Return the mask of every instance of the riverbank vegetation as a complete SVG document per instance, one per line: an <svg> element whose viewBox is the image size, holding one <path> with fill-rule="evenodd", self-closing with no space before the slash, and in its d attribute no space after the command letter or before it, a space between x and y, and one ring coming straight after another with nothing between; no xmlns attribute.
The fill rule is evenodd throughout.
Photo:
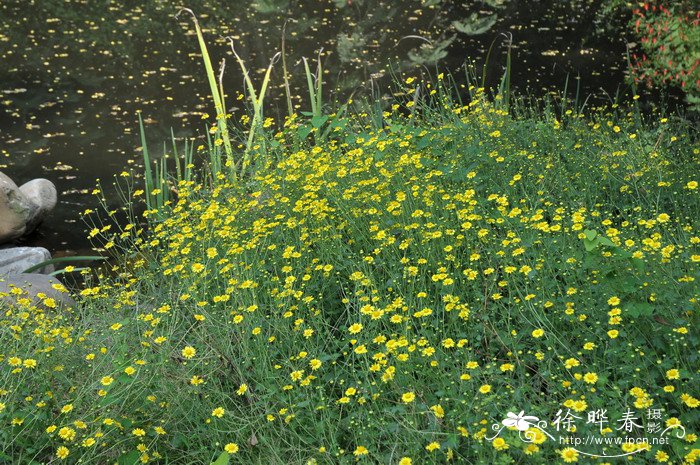
<svg viewBox="0 0 700 465"><path fill-rule="evenodd" d="M664 426L684 425L687 435L665 447L609 446L594 451L606 455L637 453L652 462L694 463L699 455L697 435L699 397L697 377L699 156L696 135L681 119L658 116L648 120L618 107L591 109L582 115L574 108L506 107L502 98L488 99L481 88L471 88L469 101L456 100L442 74L432 82L402 81L405 99L397 98L388 110L345 111L327 115L294 115L278 132L263 122L248 152L251 162L244 173L239 162L249 133L231 129L232 157L227 160L221 130L213 128L210 146L189 148L178 164L176 179L152 171L148 193L134 185L133 173L125 172L121 182L132 206L148 199L148 211L119 227L99 222L100 215L86 212L95 225L90 235L123 260L80 292L80 307L68 311L34 306L18 297L18 307L5 311L0 322L0 463L257 463L509 463L574 462L585 457L530 428L536 440L527 444L511 430L490 442L491 425L520 410L550 421L561 408L583 417L588 410L605 409L612 420L632 408L646 427L646 410L661 409Z"/></svg>
<svg viewBox="0 0 700 465"><path fill-rule="evenodd" d="M395 83L392 99L384 106L372 99L348 101L333 110L323 101L322 66L305 62L309 112L287 107L290 115L277 127L262 105L271 72L258 80L235 55L245 76L246 93L227 98L251 103L250 115L227 115L224 84L211 67L204 39L197 28L216 114L201 117L210 126L206 143L173 144L156 165L142 126L145 172L125 170L119 178L124 208L109 207L99 187L95 189L97 208L83 212L93 240L116 258L93 277L88 272L75 309L59 308L54 298L35 303L16 290L16 305L3 309L0 327L0 463L369 464L586 462L584 452L547 436L562 411L575 423L577 434L617 435L619 419L632 412L641 431L673 431L665 446L629 443L585 449L602 457L627 456L653 463L695 463L700 458L698 356L700 149L693 124L674 114L643 115L633 101L594 108L579 99L523 101L510 93L509 66L498 90L484 90L485 75L468 74L470 83L462 84L441 73L423 82L409 76ZM494 430L510 411L539 417L522 429ZM590 411L604 412L609 424L588 421Z"/></svg>

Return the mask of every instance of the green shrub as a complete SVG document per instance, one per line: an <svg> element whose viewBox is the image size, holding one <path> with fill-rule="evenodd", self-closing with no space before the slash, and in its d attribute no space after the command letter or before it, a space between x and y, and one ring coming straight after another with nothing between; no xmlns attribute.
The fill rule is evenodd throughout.
<svg viewBox="0 0 700 465"><path fill-rule="evenodd" d="M608 455L630 453L691 463L698 458L698 261L698 150L695 139L670 120L644 126L632 117L609 110L516 118L485 100L480 89L466 106L451 104L443 87L426 86L421 95L437 93L408 107L397 101L378 127L370 114L330 118L328 136L314 144L294 117L275 135L266 132L268 154L251 153L251 174L234 182L225 173L192 173L172 187L177 196L142 216L116 229L96 221L92 234L123 260L81 292L81 307L72 311L41 310L23 301L0 316L0 463L91 463L211 463L335 463L532 463L584 460L577 452L530 430L538 440L530 445L509 430L492 442L492 424L521 409L549 420L562 408L583 416L587 410L606 409L612 422L627 410L661 409L668 425L684 424L687 435L664 448L610 447L594 451ZM129 202L136 203L146 193L131 188ZM415 95L415 83L405 84L406 95Z"/></svg>

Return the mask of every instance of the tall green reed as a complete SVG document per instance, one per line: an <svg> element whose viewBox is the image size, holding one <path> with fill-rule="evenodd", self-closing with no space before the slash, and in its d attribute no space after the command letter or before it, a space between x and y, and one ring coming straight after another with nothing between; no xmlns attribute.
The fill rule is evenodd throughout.
<svg viewBox="0 0 700 465"><path fill-rule="evenodd" d="M188 8L182 8L178 15L184 11L190 14L193 19L204 65L206 72L212 98L215 106L217 125L218 131L222 139L227 161L232 177L236 177L235 163L233 159L233 153L227 125L227 119L225 103L225 95L222 81L223 65L220 74L220 78L217 80L203 35L202 31L196 16L192 10Z"/></svg>

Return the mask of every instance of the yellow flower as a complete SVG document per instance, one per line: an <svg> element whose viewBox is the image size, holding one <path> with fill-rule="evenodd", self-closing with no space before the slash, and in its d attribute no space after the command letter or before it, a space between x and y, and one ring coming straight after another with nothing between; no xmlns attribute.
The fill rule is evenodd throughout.
<svg viewBox="0 0 700 465"><path fill-rule="evenodd" d="M412 459L411 459L408 457L403 457L399 460L398 465L412 465Z"/></svg>
<svg viewBox="0 0 700 465"><path fill-rule="evenodd" d="M136 428L132 430L132 435L139 437L141 437L145 436L146 433L145 430L144 430L140 428Z"/></svg>
<svg viewBox="0 0 700 465"><path fill-rule="evenodd" d="M114 380L112 377L108 376L105 376L101 378L100 383L105 386L108 386L112 384Z"/></svg>
<svg viewBox="0 0 700 465"><path fill-rule="evenodd" d="M483 385L479 388L479 392L483 394L487 394L487 393L491 392L491 386L487 384L484 385Z"/></svg>
<svg viewBox="0 0 700 465"><path fill-rule="evenodd" d="M596 373L588 372L583 377L584 381L589 384L594 384L598 381L598 377Z"/></svg>
<svg viewBox="0 0 700 465"><path fill-rule="evenodd" d="M682 400L688 407L693 408L697 408L700 404L700 400L697 399L688 394L682 394L681 397Z"/></svg>
<svg viewBox="0 0 700 465"><path fill-rule="evenodd" d="M64 440L69 442L74 440L76 433L72 428L68 427L63 427L59 430L58 434L60 438Z"/></svg>
<svg viewBox="0 0 700 465"><path fill-rule="evenodd" d="M433 412L437 418L442 418L446 415L442 406L438 404L439 405L434 405L429 408L433 411Z"/></svg>
<svg viewBox="0 0 700 465"><path fill-rule="evenodd" d="M312 359L309 363L309 367L310 366L312 370L316 370L321 367L322 363L320 360L316 359Z"/></svg>
<svg viewBox="0 0 700 465"><path fill-rule="evenodd" d="M581 412L585 411L587 407L587 403L583 400L575 400L572 405L572 409L577 412Z"/></svg>
<svg viewBox="0 0 700 465"><path fill-rule="evenodd" d="M620 300L618 297L614 296L610 298L609 298L607 302L610 306L616 306L620 304Z"/></svg>
<svg viewBox="0 0 700 465"><path fill-rule="evenodd" d="M69 455L70 451L67 447L63 446L61 446L57 449L56 454L56 455L59 459L63 460L66 459Z"/></svg>
<svg viewBox="0 0 700 465"><path fill-rule="evenodd" d="M351 334L356 334L363 330L363 325L359 323L355 323L349 327L348 330Z"/></svg>
<svg viewBox="0 0 700 465"><path fill-rule="evenodd" d="M503 438L499 437L495 439L494 439L492 443L492 445L495 449L500 451L508 449L509 447L505 440Z"/></svg>
<svg viewBox="0 0 700 465"><path fill-rule="evenodd" d="M437 442L431 442L424 448L430 452L440 449L441 445Z"/></svg>
<svg viewBox="0 0 700 465"><path fill-rule="evenodd" d="M196 273L201 273L205 268L205 266L199 263L196 263L191 266L192 271Z"/></svg>
<svg viewBox="0 0 700 465"><path fill-rule="evenodd" d="M194 347L190 346L186 346L186 347L182 349L181 353L184 358L188 359L192 359L196 354L196 350Z"/></svg>
<svg viewBox="0 0 700 465"><path fill-rule="evenodd" d="M687 188L693 190L697 188L698 186L698 182L694 181L691 181L686 184L686 186Z"/></svg>
<svg viewBox="0 0 700 465"><path fill-rule="evenodd" d="M666 377L671 380L676 380L680 378L680 374L678 369L671 369L667 371L666 372Z"/></svg>
<svg viewBox="0 0 700 465"><path fill-rule="evenodd" d="M607 333L608 336L612 339L614 339L618 337L619 333L619 331L617 330L609 330Z"/></svg>
<svg viewBox="0 0 700 465"><path fill-rule="evenodd" d="M569 463L576 462L578 459L579 454L578 453L575 449L571 448L566 448L559 452L561 456L564 461L564 462Z"/></svg>
<svg viewBox="0 0 700 465"><path fill-rule="evenodd" d="M247 384L244 383L240 385L237 391L236 391L238 395L242 395L246 393L244 392L247 392L248 388Z"/></svg>
<svg viewBox="0 0 700 465"><path fill-rule="evenodd" d="M73 405L71 404L65 404L61 409L61 413L68 413L72 411L73 409Z"/></svg>
<svg viewBox="0 0 700 465"><path fill-rule="evenodd" d="M223 417L225 413L225 409L224 409L221 407L216 407L212 412L212 416L219 418Z"/></svg>
<svg viewBox="0 0 700 465"><path fill-rule="evenodd" d="M544 330L542 329L536 329L532 331L531 335L535 338L539 338L543 336L544 334Z"/></svg>
<svg viewBox="0 0 700 465"><path fill-rule="evenodd" d="M531 434L532 440L534 444L541 444L545 442L547 438L546 436L540 429L536 428L531 428L528 430L528 434Z"/></svg>
<svg viewBox="0 0 700 465"><path fill-rule="evenodd" d="M413 402L415 399L415 394L412 392L407 392L402 395L402 401L407 404Z"/></svg>
<svg viewBox="0 0 700 465"><path fill-rule="evenodd" d="M229 443L224 446L224 451L230 454L234 454L238 452L239 450L239 446L235 443Z"/></svg>
<svg viewBox="0 0 700 465"><path fill-rule="evenodd" d="M353 453L353 455L358 456L360 456L367 455L369 452L367 448L363 446L357 446L357 447Z"/></svg>

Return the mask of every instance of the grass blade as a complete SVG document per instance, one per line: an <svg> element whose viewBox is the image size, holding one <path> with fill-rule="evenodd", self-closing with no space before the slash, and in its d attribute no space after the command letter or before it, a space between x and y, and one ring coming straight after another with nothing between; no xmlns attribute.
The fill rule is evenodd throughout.
<svg viewBox="0 0 700 465"><path fill-rule="evenodd" d="M106 257L96 256L74 256L70 257L63 257L46 260L27 269L21 273L32 273L45 267L50 265L68 263L82 261L99 261L106 260Z"/></svg>
<svg viewBox="0 0 700 465"><path fill-rule="evenodd" d="M197 19L193 11L187 8L183 8L178 14L179 15L183 10L192 16L195 26L197 36L204 63L212 97L215 107L217 123L223 142L225 149L226 157L232 160L232 149L227 127L226 114L226 109L223 104L223 97L220 93L216 78L203 34Z"/></svg>

